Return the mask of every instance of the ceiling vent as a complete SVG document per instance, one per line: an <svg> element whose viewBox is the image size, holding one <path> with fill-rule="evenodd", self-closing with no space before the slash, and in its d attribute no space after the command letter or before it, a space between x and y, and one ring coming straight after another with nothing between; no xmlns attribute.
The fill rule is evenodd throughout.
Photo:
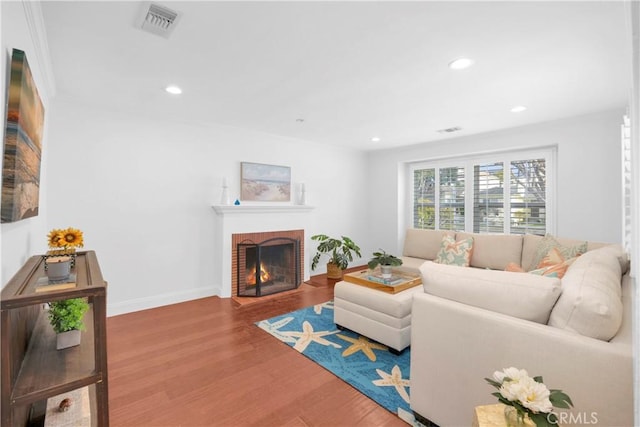
<svg viewBox="0 0 640 427"><path fill-rule="evenodd" d="M140 28L145 31L168 38L177 24L180 18L180 13L159 5L151 3L152 4L145 4L145 7Z"/></svg>
<svg viewBox="0 0 640 427"><path fill-rule="evenodd" d="M462 128L457 126L455 127L454 127L443 129L438 130L437 132L442 133L451 133L456 132L462 130Z"/></svg>

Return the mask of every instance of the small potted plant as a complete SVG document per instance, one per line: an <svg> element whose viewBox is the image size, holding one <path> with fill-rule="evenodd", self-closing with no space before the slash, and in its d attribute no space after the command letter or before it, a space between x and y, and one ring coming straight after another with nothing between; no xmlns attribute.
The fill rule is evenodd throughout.
<svg viewBox="0 0 640 427"><path fill-rule="evenodd" d="M332 279L342 279L343 270L347 268L349 264L354 258L354 254L361 258L360 248L355 242L348 237L342 235L340 239L333 238L322 234L311 236L312 240L318 241L317 251L312 260L312 271L316 268L323 254L328 254L330 258L327 264L327 278Z"/></svg>
<svg viewBox="0 0 640 427"><path fill-rule="evenodd" d="M368 268L372 270L376 268L379 264L380 266L383 279L384 278L390 278L392 274L392 267L399 266L403 263L401 259L391 254L386 253L382 248L377 252L373 252L373 257L368 263Z"/></svg>
<svg viewBox="0 0 640 427"><path fill-rule="evenodd" d="M88 311L89 305L85 298L74 298L65 300L50 302L48 316L51 325L54 331L57 335L57 343L56 348L59 350L80 344L81 330L85 329L83 321L84 314Z"/></svg>

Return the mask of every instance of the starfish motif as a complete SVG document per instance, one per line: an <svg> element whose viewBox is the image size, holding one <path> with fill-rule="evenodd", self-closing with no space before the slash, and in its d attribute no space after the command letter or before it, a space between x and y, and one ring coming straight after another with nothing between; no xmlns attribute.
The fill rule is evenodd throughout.
<svg viewBox="0 0 640 427"><path fill-rule="evenodd" d="M372 381L374 385L381 386L391 386L395 387L398 394L402 397L405 402L409 403L410 399L405 387L410 387L410 381L407 379L403 379L401 371L398 365L396 365L392 368L391 375L379 369L376 369L377 373L382 379Z"/></svg>
<svg viewBox="0 0 640 427"><path fill-rule="evenodd" d="M295 343L296 341L293 337L286 335L282 331L278 330L283 327L293 320L295 317L287 317L271 323L266 320L259 322L258 326L262 329L284 342L291 343Z"/></svg>
<svg viewBox="0 0 640 427"><path fill-rule="evenodd" d="M339 331L323 331L315 332L312 326L308 321L304 321L302 325L302 331L285 331L281 333L291 337L298 337L298 339L293 347L302 354L312 341L325 346L332 346L336 348L341 348L340 344L333 343L322 337L329 335L335 334Z"/></svg>
<svg viewBox="0 0 640 427"><path fill-rule="evenodd" d="M327 301L327 302L320 304L314 305L314 312L319 315L321 314L323 308L329 309L333 310L333 301Z"/></svg>
<svg viewBox="0 0 640 427"><path fill-rule="evenodd" d="M345 357L349 356L361 350L371 361L376 361L377 357L373 350L388 350L388 347L378 343L372 342L367 338L363 336L358 336L358 338L354 338L340 334L336 335L342 339L352 343L353 344L343 351L342 356Z"/></svg>

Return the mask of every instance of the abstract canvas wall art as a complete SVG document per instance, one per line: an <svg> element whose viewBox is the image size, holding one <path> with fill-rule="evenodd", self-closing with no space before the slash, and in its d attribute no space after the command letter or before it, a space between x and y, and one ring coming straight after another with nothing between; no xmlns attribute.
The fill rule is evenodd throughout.
<svg viewBox="0 0 640 427"><path fill-rule="evenodd" d="M291 167L245 162L241 162L241 199L244 201L290 201L291 193Z"/></svg>
<svg viewBox="0 0 640 427"><path fill-rule="evenodd" d="M2 176L1 215L1 223L7 223L17 221L38 215L39 205L40 170L41 165L42 139L44 123L44 108L42 103L24 52L14 48L12 54L10 80L8 90L7 117L6 122Z"/></svg>

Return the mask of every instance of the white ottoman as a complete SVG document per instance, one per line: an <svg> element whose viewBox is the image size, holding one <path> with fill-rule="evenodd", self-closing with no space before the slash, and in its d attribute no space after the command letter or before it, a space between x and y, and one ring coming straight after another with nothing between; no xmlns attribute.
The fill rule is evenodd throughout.
<svg viewBox="0 0 640 427"><path fill-rule="evenodd" d="M342 327L351 330L388 346L391 351L398 353L410 345L411 327L411 309L413 294L417 292L424 292L422 284L394 294L388 293L345 281L341 281L335 284L334 293L334 321L338 327Z"/></svg>

